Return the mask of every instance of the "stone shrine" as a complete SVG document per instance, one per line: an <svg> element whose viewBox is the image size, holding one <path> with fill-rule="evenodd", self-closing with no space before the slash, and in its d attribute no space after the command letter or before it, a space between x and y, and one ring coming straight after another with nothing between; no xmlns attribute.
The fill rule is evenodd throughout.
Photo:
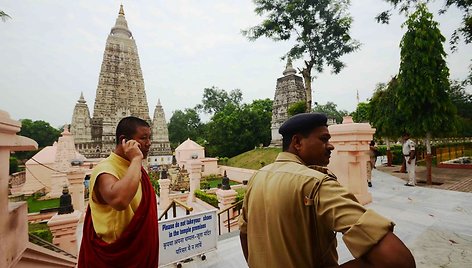
<svg viewBox="0 0 472 268"><path fill-rule="evenodd" d="M281 146L282 142L282 136L278 132L280 127L288 118L288 108L295 103L302 101L306 102L306 94L302 77L296 75L296 71L293 67L290 57L287 61L286 68L283 73L283 77L277 79L277 83L273 105L271 127L271 146Z"/></svg>
<svg viewBox="0 0 472 268"><path fill-rule="evenodd" d="M107 38L96 94L93 113L93 117L90 117L89 110L82 93L74 109L71 125L71 131L74 137L78 151L89 158L107 157L115 147L115 128L119 121L125 116L135 116L147 121L152 126L152 144L149 156L169 156L169 165L171 160L171 152L164 112L159 100L151 123L144 84L136 43L126 21L123 6L121 4L118 17Z"/></svg>

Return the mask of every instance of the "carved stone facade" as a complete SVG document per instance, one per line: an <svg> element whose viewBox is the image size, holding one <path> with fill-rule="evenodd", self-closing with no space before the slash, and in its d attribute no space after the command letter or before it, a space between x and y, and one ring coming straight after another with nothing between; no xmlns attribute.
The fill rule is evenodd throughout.
<svg viewBox="0 0 472 268"><path fill-rule="evenodd" d="M159 99L155 108L154 113L152 128L152 143L150 153L151 156L168 156L160 159L150 157L149 162L151 164L171 164L172 158L172 153L169 140L168 134L168 130L164 112Z"/></svg>
<svg viewBox="0 0 472 268"><path fill-rule="evenodd" d="M75 107L71 125L71 131L76 142L76 148L88 158L106 157L115 147L115 130L118 123L123 117L134 116L145 119L152 127L156 122L162 132L165 127L165 133L153 132L152 146L160 150L151 150L150 156L163 154L167 155L171 154L170 144L168 140L167 128L163 110L159 102L160 111L155 113L154 122L151 122L140 63L136 44L125 18L123 8L121 4L118 17L108 36L102 62L94 106L93 117L90 118L88 107L82 95ZM160 137L159 141L155 137Z"/></svg>
<svg viewBox="0 0 472 268"><path fill-rule="evenodd" d="M74 141L77 143L81 143L90 141L91 137L91 120L89 110L85 100L82 93L74 109L70 131L74 134Z"/></svg>
<svg viewBox="0 0 472 268"><path fill-rule="evenodd" d="M288 118L288 109L291 105L301 101L306 102L306 94L302 77L296 75L296 70L292 67L292 63L290 59L288 59L285 71L283 73L283 77L277 79L277 83L273 105L271 127L271 146L280 146L282 143L282 136L278 132L280 127Z"/></svg>

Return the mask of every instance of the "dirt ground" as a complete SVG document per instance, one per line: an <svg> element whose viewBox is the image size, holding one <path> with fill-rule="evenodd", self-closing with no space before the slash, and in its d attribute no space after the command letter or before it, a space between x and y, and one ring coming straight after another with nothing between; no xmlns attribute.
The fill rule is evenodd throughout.
<svg viewBox="0 0 472 268"><path fill-rule="evenodd" d="M417 186L424 187L428 187L451 190L465 192L472 192L472 169L464 169L442 168L432 167L432 178L433 186L426 185L426 166L416 166L416 170ZM392 175L402 179L407 183L408 174L399 172L401 166L396 166L388 167L385 164L375 167L380 171L386 172Z"/></svg>

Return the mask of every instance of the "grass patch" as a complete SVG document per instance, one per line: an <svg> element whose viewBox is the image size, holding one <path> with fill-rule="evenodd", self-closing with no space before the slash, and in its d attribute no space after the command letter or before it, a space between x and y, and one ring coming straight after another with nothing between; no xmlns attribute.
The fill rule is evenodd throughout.
<svg viewBox="0 0 472 268"><path fill-rule="evenodd" d="M236 156L229 159L227 165L229 166L257 170L266 165L270 164L274 162L277 156L282 150L281 148L256 148L256 149L246 152Z"/></svg>
<svg viewBox="0 0 472 268"><path fill-rule="evenodd" d="M38 200L33 197L34 196L29 196L27 200L28 208L28 213L38 212L42 209L59 207L59 198L46 200Z"/></svg>

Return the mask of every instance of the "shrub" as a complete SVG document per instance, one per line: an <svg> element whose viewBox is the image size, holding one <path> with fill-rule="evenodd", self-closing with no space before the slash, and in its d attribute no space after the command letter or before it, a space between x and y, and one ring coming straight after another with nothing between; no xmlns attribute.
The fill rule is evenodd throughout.
<svg viewBox="0 0 472 268"><path fill-rule="evenodd" d="M220 208L218 206L218 200L216 195L214 194L209 194L204 192L200 190L196 190L194 195L203 201L211 205L216 208Z"/></svg>
<svg viewBox="0 0 472 268"><path fill-rule="evenodd" d="M31 234L35 235L44 240L50 243L52 243L53 236L50 230L34 230L36 231L32 231Z"/></svg>
<svg viewBox="0 0 472 268"><path fill-rule="evenodd" d="M208 181L204 180L205 181L201 181L200 184L200 189L210 189L211 187L210 183Z"/></svg>
<svg viewBox="0 0 472 268"><path fill-rule="evenodd" d="M52 234L49 228L46 223L29 223L28 226L29 233L34 235L42 239L51 243L53 238Z"/></svg>
<svg viewBox="0 0 472 268"><path fill-rule="evenodd" d="M150 179L150 181L155 192L159 197L160 195L159 179L157 173L153 172L151 172L149 173Z"/></svg>
<svg viewBox="0 0 472 268"><path fill-rule="evenodd" d="M392 164L397 165L401 165L403 162L403 156L402 149L402 145L395 144L390 146L390 150L392 154ZM381 145L377 147L378 150L380 155L386 155L386 149L387 149L385 145Z"/></svg>
<svg viewBox="0 0 472 268"><path fill-rule="evenodd" d="M246 189L238 189L237 192L236 200L235 203L236 203L244 199L246 191ZM234 210L238 210L242 209L242 207L243 203L241 201L241 203L237 205L234 209Z"/></svg>
<svg viewBox="0 0 472 268"><path fill-rule="evenodd" d="M9 173L10 175L14 173L18 172L19 168L18 165L18 161L16 157L10 157L9 160Z"/></svg>

